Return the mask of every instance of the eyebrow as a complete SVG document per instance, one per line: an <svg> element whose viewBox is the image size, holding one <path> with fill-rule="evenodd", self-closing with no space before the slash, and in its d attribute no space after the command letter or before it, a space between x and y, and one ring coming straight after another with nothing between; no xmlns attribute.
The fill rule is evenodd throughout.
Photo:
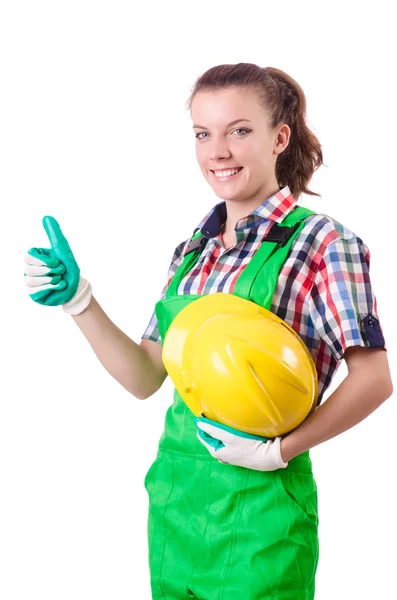
<svg viewBox="0 0 397 600"><path fill-rule="evenodd" d="M231 122L226 126L228 127L242 121L246 121L251 122L250 120L244 118L242 119L238 119ZM205 129L209 130L205 127L194 123L193 128L198 128Z"/></svg>

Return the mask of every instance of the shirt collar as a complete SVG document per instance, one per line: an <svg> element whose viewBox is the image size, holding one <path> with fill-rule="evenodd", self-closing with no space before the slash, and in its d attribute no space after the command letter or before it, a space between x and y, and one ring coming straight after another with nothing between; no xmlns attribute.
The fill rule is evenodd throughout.
<svg viewBox="0 0 397 600"><path fill-rule="evenodd" d="M266 200L258 207L248 215L240 218L235 227L235 230L247 229L260 224L268 220L279 223L295 208L297 201L292 194L288 186L285 186L276 193ZM225 221L227 216L226 202L222 201L213 207L201 221L195 231L201 230L202 235L209 238L218 236Z"/></svg>

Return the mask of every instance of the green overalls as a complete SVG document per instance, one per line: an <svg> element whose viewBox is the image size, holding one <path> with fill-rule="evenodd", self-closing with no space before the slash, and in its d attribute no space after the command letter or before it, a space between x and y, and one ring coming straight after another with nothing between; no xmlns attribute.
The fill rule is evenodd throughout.
<svg viewBox="0 0 397 600"><path fill-rule="evenodd" d="M167 411L164 432L159 442L158 455L146 474L145 485L149 499L148 539L152 594L154 600L181 600L191 598L203 600L313 600L315 576L319 553L318 533L317 492L308 451L290 460L287 468L274 471L260 471L219 463L198 440L193 414L175 389L173 403ZM239 277L233 293L269 309L279 273L294 238L304 226L304 218L314 212L297 206L282 222L282 227L275 224ZM197 261L201 251L202 233L198 232L192 237L187 253L171 281L166 297L155 305L162 341L174 317L187 305L201 296L197 295L176 295L179 284Z"/></svg>

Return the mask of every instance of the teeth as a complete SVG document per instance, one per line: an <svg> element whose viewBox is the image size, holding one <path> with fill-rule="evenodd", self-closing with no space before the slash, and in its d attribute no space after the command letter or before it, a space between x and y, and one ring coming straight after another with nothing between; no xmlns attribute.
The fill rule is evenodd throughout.
<svg viewBox="0 0 397 600"><path fill-rule="evenodd" d="M240 170L237 168L235 168L237 169L214 172L217 177L224 177L232 175L238 172Z"/></svg>

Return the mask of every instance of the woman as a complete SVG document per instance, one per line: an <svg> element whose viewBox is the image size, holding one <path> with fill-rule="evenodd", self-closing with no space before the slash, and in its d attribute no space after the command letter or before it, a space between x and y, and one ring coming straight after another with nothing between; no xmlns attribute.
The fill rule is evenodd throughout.
<svg viewBox="0 0 397 600"><path fill-rule="evenodd" d="M264 600L308 600L314 598L315 575L319 557L317 491L308 450L358 424L393 393L384 340L369 276L369 251L361 239L331 217L296 206L301 193L317 195L306 188L314 172L322 163L321 145L306 124L306 103L303 91L293 79L278 69L242 63L212 67L197 80L189 101L200 169L221 201L202 220L190 238L177 245L170 266L167 284L138 346L110 321L92 295L91 285L82 278L72 253L55 220L47 216L43 221L52 245L51 250L31 249L26 256L26 281L31 298L43 304L61 304L77 323L106 369L137 398L146 399L159 390L167 375L162 362L162 340L175 317L186 304L204 294L220 292L242 295L242 274L248 273L253 282L249 299L273 311L299 334L312 355L318 374L319 392L316 410L290 434L261 443L195 418L175 389L173 405L168 410L158 453L144 480L150 503L148 527L152 598L171 600L194 597L204 600ZM324 404L320 403L342 359L346 360L349 374ZM266 269L270 247L277 252L277 269ZM216 451L206 435L224 442L224 447Z"/></svg>

